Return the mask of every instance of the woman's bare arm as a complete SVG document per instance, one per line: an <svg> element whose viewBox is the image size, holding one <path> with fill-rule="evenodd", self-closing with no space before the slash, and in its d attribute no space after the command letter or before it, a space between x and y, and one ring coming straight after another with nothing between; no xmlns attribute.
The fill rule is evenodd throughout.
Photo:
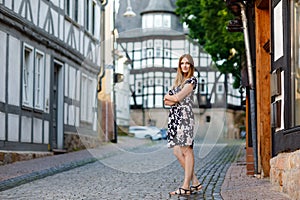
<svg viewBox="0 0 300 200"><path fill-rule="evenodd" d="M168 100L172 102L174 102L174 104L181 101L189 94L193 91L193 85L191 84L185 84L185 85L179 93L172 95L168 95L170 94L165 95L165 96L164 100Z"/></svg>

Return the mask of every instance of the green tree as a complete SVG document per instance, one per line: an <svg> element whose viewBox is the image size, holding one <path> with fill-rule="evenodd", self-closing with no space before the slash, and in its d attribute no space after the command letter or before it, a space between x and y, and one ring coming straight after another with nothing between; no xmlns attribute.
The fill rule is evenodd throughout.
<svg viewBox="0 0 300 200"><path fill-rule="evenodd" d="M198 41L200 45L202 45L206 52L210 54L217 68L223 73L231 73L235 78L234 88L240 87L240 74L242 66L242 59L245 55L243 33L241 32L229 32L226 28L230 20L234 19L234 15L229 10L226 6L224 0L177 0L176 3L177 7L176 12L180 17L181 22L185 22L188 26L190 31L189 36Z"/></svg>

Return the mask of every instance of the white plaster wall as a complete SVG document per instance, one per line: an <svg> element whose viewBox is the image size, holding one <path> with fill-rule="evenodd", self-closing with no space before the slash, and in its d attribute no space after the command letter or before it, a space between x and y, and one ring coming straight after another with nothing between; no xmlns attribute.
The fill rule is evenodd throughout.
<svg viewBox="0 0 300 200"><path fill-rule="evenodd" d="M33 142L36 143L41 143L43 142L42 137L43 131L42 127L43 121L40 119L34 118L33 121Z"/></svg>
<svg viewBox="0 0 300 200"><path fill-rule="evenodd" d="M44 121L44 139L43 143L45 144L49 144L49 122L48 121Z"/></svg>
<svg viewBox="0 0 300 200"><path fill-rule="evenodd" d="M68 124L71 125L75 125L75 117L74 119L75 114L74 105L69 105L69 109L68 112L69 110L68 115Z"/></svg>
<svg viewBox="0 0 300 200"><path fill-rule="evenodd" d="M63 41L64 39L64 33L65 35L64 30L64 16L63 15L59 15L60 18L59 23L59 39Z"/></svg>
<svg viewBox="0 0 300 200"><path fill-rule="evenodd" d="M15 38L11 36L9 38L9 55L8 60L9 64L8 69L8 103L14 105L19 106L20 102L20 79L21 81L20 72L21 67L20 64L20 59L21 61L20 52L20 41Z"/></svg>
<svg viewBox="0 0 300 200"><path fill-rule="evenodd" d="M22 116L21 119L21 142L31 142L31 134L32 126L31 128L32 124L32 119L28 117L24 116Z"/></svg>
<svg viewBox="0 0 300 200"><path fill-rule="evenodd" d="M38 26L41 28L43 28L43 26L45 22L47 14L48 9L48 5L46 4L42 1L40 1L40 9L39 18L39 22Z"/></svg>
<svg viewBox="0 0 300 200"><path fill-rule="evenodd" d="M80 99L80 90L81 86L80 88L81 84L80 85L81 81L81 73L78 69L77 72L76 80L77 78L76 83L76 98L75 99L79 101Z"/></svg>
<svg viewBox="0 0 300 200"><path fill-rule="evenodd" d="M69 22L65 20L64 21L64 31L65 33L64 38L64 42L67 43L67 40L68 38L71 25L70 22ZM71 44L71 40L70 38L69 45Z"/></svg>
<svg viewBox="0 0 300 200"><path fill-rule="evenodd" d="M65 77L65 80L64 78L65 82L65 89L64 90L65 94L64 94L67 98L69 95L69 81L68 83L69 79L69 66L66 62L65 67L65 75L64 73Z"/></svg>
<svg viewBox="0 0 300 200"><path fill-rule="evenodd" d="M5 6L9 8L10 9L12 9L12 1L14 0L5 0Z"/></svg>
<svg viewBox="0 0 300 200"><path fill-rule="evenodd" d="M19 141L19 115L9 114L8 115L8 141L12 141L17 142Z"/></svg>
<svg viewBox="0 0 300 200"><path fill-rule="evenodd" d="M60 0L51 0L51 1L55 6L59 7L60 5L59 6Z"/></svg>
<svg viewBox="0 0 300 200"><path fill-rule="evenodd" d="M0 100L1 102L5 102L5 98L6 84L6 46L7 40L6 33L0 31L0 42L1 46L0 51L0 72L1 70L0 77Z"/></svg>
<svg viewBox="0 0 300 200"><path fill-rule="evenodd" d="M14 4L14 12L18 13L18 12L20 8L21 2L23 1L19 0L21 1L15 1Z"/></svg>
<svg viewBox="0 0 300 200"><path fill-rule="evenodd" d="M80 119L79 112L80 114L79 110L80 111L79 107L75 107L75 126L78 127L79 127L80 123Z"/></svg>
<svg viewBox="0 0 300 200"><path fill-rule="evenodd" d="M73 101L75 98L76 84L75 80L76 82L76 69L74 67L70 66L69 69L69 99L70 97Z"/></svg>
<svg viewBox="0 0 300 200"><path fill-rule="evenodd" d="M53 20L54 30L54 35L57 37L59 37L58 28L59 30L59 23L58 25L59 20L59 16L57 12L55 10L51 9L52 16Z"/></svg>
<svg viewBox="0 0 300 200"><path fill-rule="evenodd" d="M78 28L74 26L74 30L75 40L75 45L73 44L75 48L76 46L76 50L80 52L80 48L81 50L80 45L80 32Z"/></svg>
<svg viewBox="0 0 300 200"><path fill-rule="evenodd" d="M1 112L0 113L0 140L4 140L6 139L5 136L6 131L5 128L5 113Z"/></svg>
<svg viewBox="0 0 300 200"><path fill-rule="evenodd" d="M37 19L38 15L37 17L38 13L38 4L37 0L30 0L31 7L32 9L33 22L36 26L37 24ZM16 2L16 1L17 0L13 1ZM41 12L43 12L42 10Z"/></svg>
<svg viewBox="0 0 300 200"><path fill-rule="evenodd" d="M64 103L64 124L68 124L68 104L66 103Z"/></svg>

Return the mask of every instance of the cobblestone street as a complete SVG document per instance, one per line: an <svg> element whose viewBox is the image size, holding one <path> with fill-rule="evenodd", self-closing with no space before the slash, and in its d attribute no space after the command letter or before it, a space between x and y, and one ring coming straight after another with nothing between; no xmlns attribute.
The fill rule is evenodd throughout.
<svg viewBox="0 0 300 200"><path fill-rule="evenodd" d="M152 199L178 199L177 196L169 197L168 192L172 191L181 186L183 178L183 171L173 155L171 150L166 148L165 141L159 141L159 142L143 145L135 148L127 149L120 148L115 152L111 154L101 155L102 151L92 150L90 152L98 161L67 171L63 172L0 192L0 199ZM231 163L236 159L242 146L240 142L233 144L220 143L215 145L204 145L196 144L194 148L195 150L195 169L196 173L203 185L203 189L200 193L186 197L180 197L179 199L222 199L220 193L221 187L225 177L226 172ZM201 147L207 147L211 150L207 156L200 160L201 151Z"/></svg>

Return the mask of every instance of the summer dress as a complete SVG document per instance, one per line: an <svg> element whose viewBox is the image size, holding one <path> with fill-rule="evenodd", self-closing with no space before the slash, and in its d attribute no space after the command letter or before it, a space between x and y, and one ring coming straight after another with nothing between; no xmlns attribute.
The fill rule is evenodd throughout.
<svg viewBox="0 0 300 200"><path fill-rule="evenodd" d="M194 140L193 142L194 136L194 114L192 110L193 101L193 97L194 91L197 85L197 80L194 76L185 81L184 85L187 84L193 84L193 91L189 94L181 101L171 107L170 109L168 121L168 128L167 135L168 147L171 148L175 146L193 146ZM180 92L182 88L180 86L168 91L171 96Z"/></svg>

